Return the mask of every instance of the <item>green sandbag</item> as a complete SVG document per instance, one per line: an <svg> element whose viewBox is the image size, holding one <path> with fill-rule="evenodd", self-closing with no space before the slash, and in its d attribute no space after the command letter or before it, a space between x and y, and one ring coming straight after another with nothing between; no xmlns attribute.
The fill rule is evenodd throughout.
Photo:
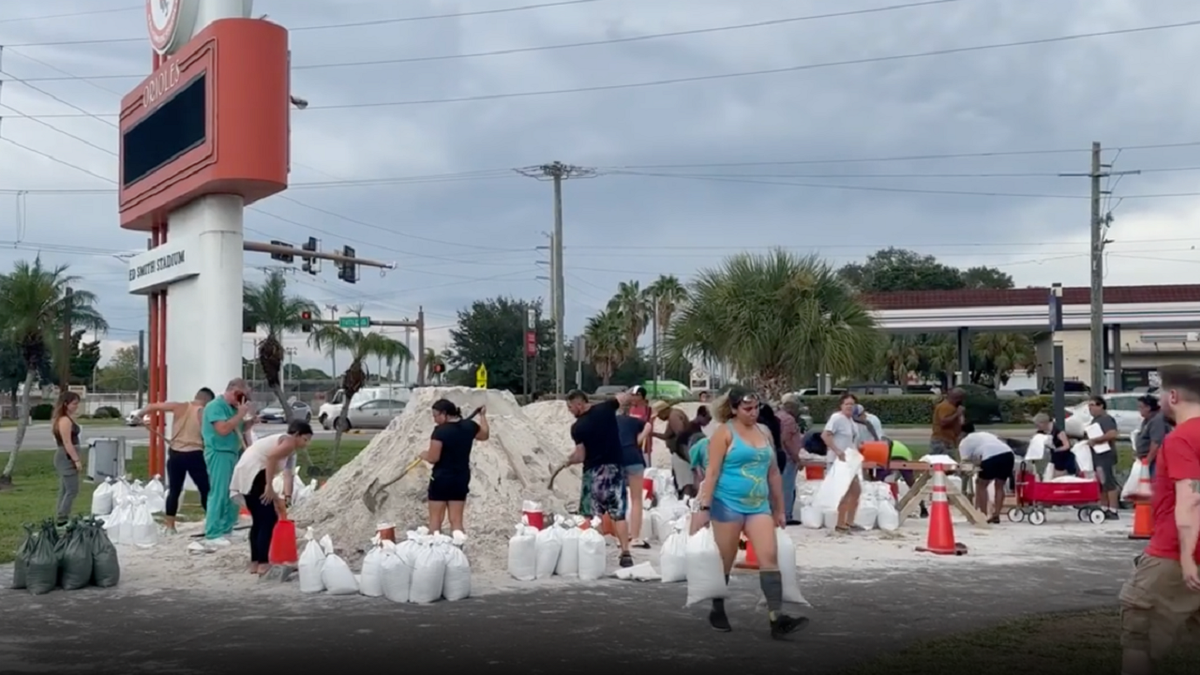
<svg viewBox="0 0 1200 675"><path fill-rule="evenodd" d="M118 586L120 579L120 566L116 549L110 540L102 524L94 520L87 521L90 530L92 561L92 574L91 581L93 585L103 588L108 588Z"/></svg>
<svg viewBox="0 0 1200 675"><path fill-rule="evenodd" d="M27 578L26 571L28 558L32 549L35 538L37 535L32 524L23 524L26 533L25 537L17 549L15 554L13 574L12 582L10 588L16 590L24 590L27 586Z"/></svg>
<svg viewBox="0 0 1200 675"><path fill-rule="evenodd" d="M60 566L60 585L65 590L76 590L86 587L91 583L93 568L92 542L87 529L76 520L68 524L65 534L56 547Z"/></svg>
<svg viewBox="0 0 1200 675"><path fill-rule="evenodd" d="M57 531L52 522L43 525L33 542L26 564L26 588L32 595L40 595L50 593L58 586L59 560L55 545L57 538Z"/></svg>

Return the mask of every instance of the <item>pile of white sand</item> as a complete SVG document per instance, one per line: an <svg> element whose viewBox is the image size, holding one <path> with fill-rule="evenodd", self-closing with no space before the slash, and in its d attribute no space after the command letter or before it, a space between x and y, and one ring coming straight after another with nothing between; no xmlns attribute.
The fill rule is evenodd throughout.
<svg viewBox="0 0 1200 675"><path fill-rule="evenodd" d="M400 532L426 524L429 466L422 462L401 481L387 489L388 499L378 513L370 513L363 502L363 494L375 479L382 485L398 476L428 445L434 426L430 408L437 399L446 398L458 405L466 415L480 405L486 405L491 429L491 439L474 445L471 460L472 478L465 519L469 542L466 549L475 570L486 572L507 568L507 543L520 519L523 500L535 500L552 513L565 513L568 504L578 504L580 483L578 467L565 471L556 479L553 494L547 488L552 468L564 461L573 446L564 444L560 425L543 425L531 419L509 392L455 387L416 388L403 413L308 500L298 507L293 515L300 527L312 526L318 535L331 534L337 546L352 550L366 545L381 522L395 524Z"/></svg>

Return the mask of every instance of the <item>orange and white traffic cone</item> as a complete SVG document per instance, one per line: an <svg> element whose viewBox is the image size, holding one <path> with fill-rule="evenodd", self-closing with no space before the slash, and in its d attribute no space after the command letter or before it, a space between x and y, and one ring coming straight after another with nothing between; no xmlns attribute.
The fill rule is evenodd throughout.
<svg viewBox="0 0 1200 675"><path fill-rule="evenodd" d="M760 569L760 565L753 547L750 541L746 540L745 555L744 559L734 565L738 568L756 570Z"/></svg>
<svg viewBox="0 0 1200 675"><path fill-rule="evenodd" d="M926 547L917 547L918 552L926 552L942 555L962 555L967 552L966 547L956 544L947 492L947 482L944 467L936 463L933 468L932 502L929 515L929 523Z"/></svg>
<svg viewBox="0 0 1200 675"><path fill-rule="evenodd" d="M1129 535L1130 540L1146 540L1151 538L1153 530L1153 517L1151 505L1152 486L1148 466L1144 463L1139 481L1137 494L1134 498L1134 515L1132 531Z"/></svg>

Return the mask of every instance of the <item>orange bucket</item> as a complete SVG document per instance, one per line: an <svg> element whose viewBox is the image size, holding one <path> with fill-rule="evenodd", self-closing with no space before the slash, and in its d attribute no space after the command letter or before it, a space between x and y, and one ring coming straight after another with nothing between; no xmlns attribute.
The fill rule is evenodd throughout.
<svg viewBox="0 0 1200 675"><path fill-rule="evenodd" d="M823 480L825 473L825 465L809 465L804 468L806 480L812 481L817 480Z"/></svg>
<svg viewBox="0 0 1200 675"><path fill-rule="evenodd" d="M885 468L888 466L890 459L890 453L888 444L883 441L870 441L862 444L859 452L862 454L864 463L873 463Z"/></svg>

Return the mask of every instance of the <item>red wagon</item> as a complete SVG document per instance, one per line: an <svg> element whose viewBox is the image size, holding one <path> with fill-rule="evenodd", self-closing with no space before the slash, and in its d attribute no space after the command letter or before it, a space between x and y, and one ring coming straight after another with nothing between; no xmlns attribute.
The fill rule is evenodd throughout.
<svg viewBox="0 0 1200 675"><path fill-rule="evenodd" d="M1099 482L1094 480L1074 482L1048 482L1041 479L1023 463L1018 473L1016 487L1017 505L1007 512L1008 519L1013 522L1021 522L1026 520L1033 525L1042 525L1046 520L1046 507L1065 506L1076 507L1079 520L1096 524L1105 523L1105 514L1099 503L1101 494Z"/></svg>

